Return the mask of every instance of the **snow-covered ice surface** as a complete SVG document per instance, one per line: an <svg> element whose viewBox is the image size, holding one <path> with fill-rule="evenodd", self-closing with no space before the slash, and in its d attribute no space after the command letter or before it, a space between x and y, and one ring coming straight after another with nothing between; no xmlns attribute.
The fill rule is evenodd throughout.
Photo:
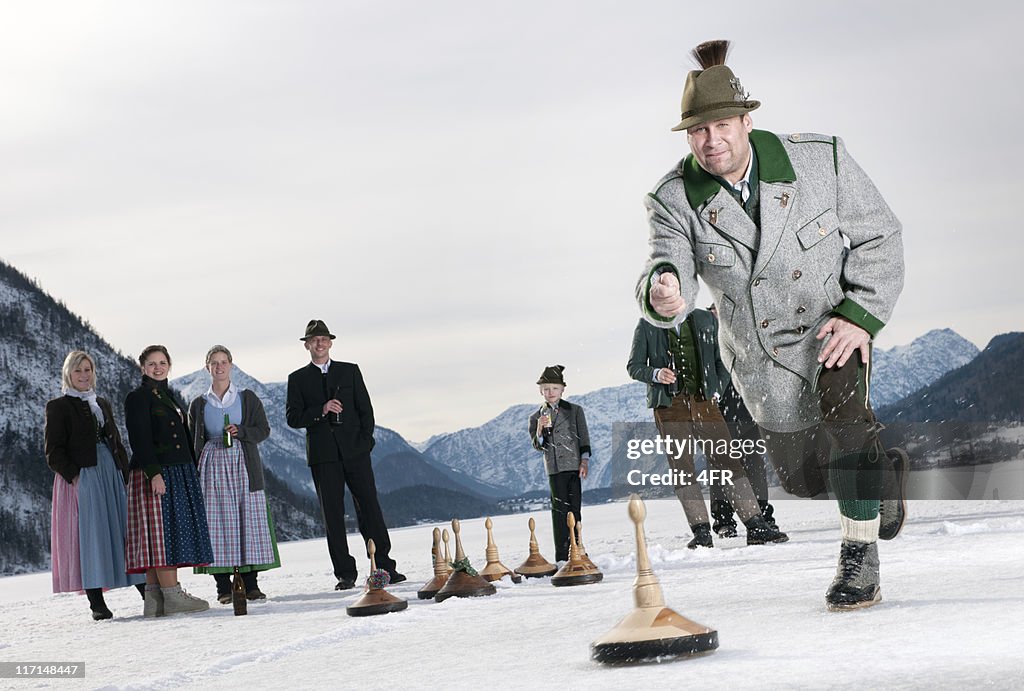
<svg viewBox="0 0 1024 691"><path fill-rule="evenodd" d="M134 589L107 593L114 620L92 623L84 596L51 594L49 573L0 578L0 662L85 661L86 679L0 680L1 688L205 689L522 687L615 689L699 686L706 688L1020 688L1024 682L1024 501L912 501L911 518L900 538L880 545L883 602L874 608L848 613L827 613L823 596L835 570L839 542L836 503L779 499L775 514L792 539L788 544L748 547L741 538L717 541L715 550L687 551L682 511L675 500L647 501L646 531L652 560L669 608L719 631L720 649L701 657L661 664L609 668L589 660L589 645L631 610L635 568L633 531L624 502L583 508L587 552L606 574L602 584L554 589L546 579L498 584L497 596L440 603L417 600L415 593L432 574L429 557L432 525L392 530L393 552L410 581L389 589L410 601L407 611L377 617L349 618L344 610L358 595L335 592L325 543L319 539L281 545L283 567L260 578L269 601L250 604L248 617L233 617L230 607L215 604L205 613L144 621L140 599ZM514 569L525 557L528 543L527 514L495 517L494 532L503 562ZM463 543L475 565L482 568L485 539L482 519L462 522ZM213 579L181 570L183 585L197 595L213 597ZM550 520L536 513L541 551L551 559Z"/></svg>

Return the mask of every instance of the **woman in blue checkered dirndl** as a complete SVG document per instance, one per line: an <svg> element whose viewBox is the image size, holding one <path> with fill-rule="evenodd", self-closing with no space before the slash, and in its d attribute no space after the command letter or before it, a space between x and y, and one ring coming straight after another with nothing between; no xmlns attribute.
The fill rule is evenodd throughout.
<svg viewBox="0 0 1024 691"><path fill-rule="evenodd" d="M275 534L265 495L263 469L258 446L271 432L260 398L252 390L238 388L231 380L233 364L230 350L218 344L207 352L206 365L211 377L210 389L190 402L188 417L198 462L214 558L209 566L196 568L194 572L212 574L216 581L218 602L231 604L231 575L237 567L243 581L247 600L262 600L266 597L259 587L257 578L259 572L280 566Z"/></svg>

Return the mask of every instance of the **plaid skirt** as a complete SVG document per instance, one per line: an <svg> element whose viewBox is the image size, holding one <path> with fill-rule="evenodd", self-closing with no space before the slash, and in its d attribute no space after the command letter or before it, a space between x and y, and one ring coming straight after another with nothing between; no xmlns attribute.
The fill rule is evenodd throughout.
<svg viewBox="0 0 1024 691"><path fill-rule="evenodd" d="M161 474L167 488L164 496L153 495L150 482L140 468L130 471L128 489L128 524L126 554L129 573L139 573L154 568L172 568L210 564L213 560L205 509L197 472L192 464L162 466Z"/></svg>
<svg viewBox="0 0 1024 691"><path fill-rule="evenodd" d="M242 448L239 443L226 448L220 438L205 442L199 461L199 472L214 558L209 568L196 569L201 573L229 572L234 566L264 567L245 570L263 570L279 566L275 541L271 530L265 492L262 490L251 492Z"/></svg>

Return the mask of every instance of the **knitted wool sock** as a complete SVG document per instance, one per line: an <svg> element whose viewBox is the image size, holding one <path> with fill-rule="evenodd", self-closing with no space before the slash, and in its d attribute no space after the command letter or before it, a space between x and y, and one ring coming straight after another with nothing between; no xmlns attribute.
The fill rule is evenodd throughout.
<svg viewBox="0 0 1024 691"><path fill-rule="evenodd" d="M878 517L882 480L882 466L877 454L870 449L853 453L841 454L833 451L829 468L830 485L838 500L840 514L844 517L858 521L872 521Z"/></svg>
<svg viewBox="0 0 1024 691"><path fill-rule="evenodd" d="M880 519L876 509L876 514L874 518L869 520L858 520L850 518L846 516L840 516L842 535L843 541L851 541L865 543L871 543L877 541Z"/></svg>

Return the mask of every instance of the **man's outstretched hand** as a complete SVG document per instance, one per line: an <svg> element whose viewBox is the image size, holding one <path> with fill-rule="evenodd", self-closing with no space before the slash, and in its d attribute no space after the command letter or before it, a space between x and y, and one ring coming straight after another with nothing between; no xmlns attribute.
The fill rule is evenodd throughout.
<svg viewBox="0 0 1024 691"><path fill-rule="evenodd" d="M652 308L660 315L666 317L673 317L685 312L686 304L680 293L680 285L677 277L672 273L667 272L659 275L651 287L649 295Z"/></svg>

